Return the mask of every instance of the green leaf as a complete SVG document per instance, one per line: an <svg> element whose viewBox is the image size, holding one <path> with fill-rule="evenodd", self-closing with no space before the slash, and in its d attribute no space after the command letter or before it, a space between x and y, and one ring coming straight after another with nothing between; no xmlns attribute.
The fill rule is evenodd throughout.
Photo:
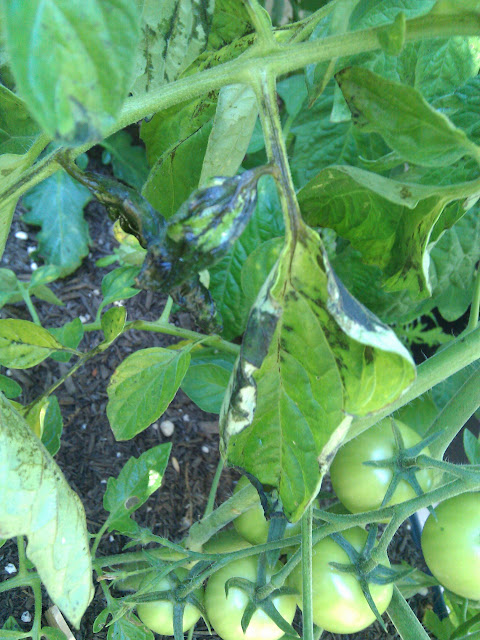
<svg viewBox="0 0 480 640"><path fill-rule="evenodd" d="M404 13L407 19L412 19L427 14L432 8L436 4L436 0L378 0L373 4L368 0L359 0L350 18L350 30L356 30L379 26L393 22L396 17L400 12Z"/></svg>
<svg viewBox="0 0 480 640"><path fill-rule="evenodd" d="M47 262L60 268L62 276L70 274L80 266L82 260L88 253L89 236L88 231L88 226L83 216L83 208L91 198L90 192L67 174L62 169L34 187L25 195L23 202L28 210L23 219L29 224L40 226L42 230L38 235L39 253Z"/></svg>
<svg viewBox="0 0 480 640"><path fill-rule="evenodd" d="M258 114L257 102L254 92L249 86L238 84L225 86L220 91L213 126L209 137L201 173L200 181L202 185L210 178L217 176L231 176L235 175L241 164L248 148Z"/></svg>
<svg viewBox="0 0 480 640"><path fill-rule="evenodd" d="M447 321L454 322L466 312L471 303L473 295L475 275L475 266L480 259L480 224L479 207L475 206L450 228L445 231L433 248L430 254L431 259L429 271L433 295L432 306L437 306L440 313Z"/></svg>
<svg viewBox="0 0 480 640"><path fill-rule="evenodd" d="M66 323L61 327L55 328L50 328L49 331L62 345L70 349L77 349L84 335L83 325L79 318L76 318L71 321ZM73 355L64 351L52 354L52 359L58 362L68 362Z"/></svg>
<svg viewBox="0 0 480 640"><path fill-rule="evenodd" d="M463 441L465 453L471 465L480 464L480 439L473 434L469 429L465 429L463 435Z"/></svg>
<svg viewBox="0 0 480 640"><path fill-rule="evenodd" d="M432 390L432 397L435 404L440 411L448 402L467 381L476 370L480 369L480 361L478 360L452 375L436 386ZM477 415L480 413L478 410Z"/></svg>
<svg viewBox="0 0 480 640"><path fill-rule="evenodd" d="M350 109L353 121L363 132L378 132L392 149L398 153L407 161L425 166L448 166L465 155L474 153L473 144L461 130L456 128L446 116L432 108L415 89L385 79L378 75L360 67L350 67L338 72L335 76Z"/></svg>
<svg viewBox="0 0 480 640"><path fill-rule="evenodd" d="M190 365L181 385L182 390L201 410L212 413L220 413L221 406L234 364L235 356L209 348L202 348L192 352Z"/></svg>
<svg viewBox="0 0 480 640"><path fill-rule="evenodd" d="M269 239L283 235L284 231L281 209L273 179L264 177L258 184L258 195L257 208L245 230L228 254L221 261L210 268L210 282L209 289L223 320L223 334L228 340L241 334L244 330L250 305L246 299L241 286L241 274L242 268L249 254L261 243Z"/></svg>
<svg viewBox="0 0 480 640"><path fill-rule="evenodd" d="M414 613L407 603L397 587L394 586L393 596L390 604L387 610L388 615L398 632L402 640L429 640L429 637Z"/></svg>
<svg viewBox="0 0 480 640"><path fill-rule="evenodd" d="M47 627L42 627L41 632L42 636L48 640L67 640L66 636L59 628Z"/></svg>
<svg viewBox="0 0 480 640"><path fill-rule="evenodd" d="M164 153L152 168L141 194L149 201L151 205L167 219L174 215L180 206L199 185L204 157L213 123L209 121L184 140L180 140L175 146Z"/></svg>
<svg viewBox="0 0 480 640"><path fill-rule="evenodd" d="M427 574L420 570L415 568L413 571L402 577L395 580L396 585L404 598L408 599L419 593L424 596L426 596L428 592L428 588L432 586L438 585L438 581L432 576ZM406 569L410 568L407 562L402 562L400 565L396 564L391 565L391 569L398 572L400 576Z"/></svg>
<svg viewBox="0 0 480 640"><path fill-rule="evenodd" d="M243 265L241 272L241 284L248 306L252 306L264 283L279 257L283 247L284 242L284 238L273 238L261 244L250 254Z"/></svg>
<svg viewBox="0 0 480 640"><path fill-rule="evenodd" d="M57 397L53 395L49 397L45 414L43 418L43 422L41 440L48 452L54 457L60 448L60 441L63 429L63 421L60 408Z"/></svg>
<svg viewBox="0 0 480 640"><path fill-rule="evenodd" d="M137 351L125 359L114 372L107 389L109 400L107 406L107 415L116 440L126 440L131 438L148 427L163 414L174 397L188 368L190 360L189 350L172 350L160 348L151 348Z"/></svg>
<svg viewBox="0 0 480 640"><path fill-rule="evenodd" d="M19 90L36 120L49 135L69 144L78 144L103 138L105 133L114 123L131 85L134 61L134 52L139 39L139 16L136 4L127 0L87 0L80 5L66 0L52 0L46 4L40 0L25 3L20 0L4 2L6 37L12 70Z"/></svg>
<svg viewBox="0 0 480 640"><path fill-rule="evenodd" d="M116 301L128 299L138 294L140 290L131 287L140 271L140 268L136 266L124 266L115 269L103 277L101 286L103 298L100 308L101 310L107 305Z"/></svg>
<svg viewBox="0 0 480 640"><path fill-rule="evenodd" d="M480 38L453 37L446 39L432 39L420 42L417 64L415 70L415 86L427 101L449 94L455 89L477 75L480 64Z"/></svg>
<svg viewBox="0 0 480 640"><path fill-rule="evenodd" d="M0 155L7 154L12 154L21 155L26 154L37 140L41 132L39 126L31 117L23 101L16 95L4 86L0 84Z"/></svg>
<svg viewBox="0 0 480 640"><path fill-rule="evenodd" d="M13 616L9 616L4 625L2 630L22 631L20 630L22 630L20 626L16 620Z"/></svg>
<svg viewBox="0 0 480 640"><path fill-rule="evenodd" d="M0 395L0 470L0 536L8 538L20 535L28 536L27 556L34 564L51 598L76 628L93 596L92 571L85 514L81 501L68 485L60 469L18 413L4 397Z"/></svg>
<svg viewBox="0 0 480 640"><path fill-rule="evenodd" d="M278 488L287 517L295 522L316 493L322 476L320 466L325 465L341 443L353 415L364 415L388 405L414 380L415 373L412 359L390 329L381 323L349 294L332 270L318 234L308 227L298 229L296 245L286 245L260 293L250 314L241 350L220 417L221 445L229 463L241 467L259 479L260 483ZM389 376L383 374L388 368Z"/></svg>
<svg viewBox="0 0 480 640"><path fill-rule="evenodd" d="M122 533L128 533L139 526L130 517L132 513L145 503L149 496L161 486L163 475L167 466L171 449L171 443L165 443L152 448L140 455L139 458L131 457L123 467L117 479L109 477L103 501L103 506L109 513L108 519L109 531L116 530Z"/></svg>
<svg viewBox="0 0 480 640"><path fill-rule="evenodd" d="M140 191L147 177L149 169L146 158L145 149L139 145L133 145L131 137L126 131L119 131L101 142L101 146L105 149L102 159L105 162L111 161L114 175L119 179Z"/></svg>
<svg viewBox="0 0 480 640"><path fill-rule="evenodd" d="M428 270L429 241L434 226L451 197L434 187L397 182L354 167L333 167L324 170L300 190L298 197L304 218L310 224L334 229L339 235L349 240L353 248L361 252L364 263L380 266L384 273L384 283L387 290L392 291L407 289L415 296L427 297L431 291Z"/></svg>
<svg viewBox="0 0 480 640"><path fill-rule="evenodd" d="M427 392L401 408L394 413L394 418L399 420L406 424L420 435L423 436L434 421L438 414L438 409L433 400L431 393Z"/></svg>
<svg viewBox="0 0 480 640"><path fill-rule="evenodd" d="M214 0L201 0L197 2L190 0L144 0L141 21L142 36L138 45L135 60L135 81L131 89L134 95L154 91L167 83L174 81L205 48L210 28L214 6Z"/></svg>
<svg viewBox="0 0 480 640"><path fill-rule="evenodd" d="M130 614L129 616L124 616L114 622L108 628L107 640L154 640L154 636L151 630L144 626L135 615Z"/></svg>
<svg viewBox="0 0 480 640"><path fill-rule="evenodd" d="M0 373L0 392L4 394L8 399L12 399L17 397L21 395L22 391L22 387L14 380Z"/></svg>
<svg viewBox="0 0 480 640"><path fill-rule="evenodd" d="M215 51L251 32L252 29L248 14L244 4L234 0L215 0L215 6L211 28L208 39L207 49Z"/></svg>
<svg viewBox="0 0 480 640"><path fill-rule="evenodd" d="M53 352L63 348L61 344L45 329L29 321L12 319L4 319L0 321L0 363L4 366L19 369L24 369L32 367L46 359Z"/></svg>
<svg viewBox="0 0 480 640"><path fill-rule="evenodd" d="M105 312L101 317L101 325L105 338L105 342L110 345L124 330L126 319L126 311L125 307L121 306L119 307L113 307Z"/></svg>
<svg viewBox="0 0 480 640"><path fill-rule="evenodd" d="M28 286L29 290L52 282L60 278L62 274L62 269L54 265L48 265L39 268L33 272Z"/></svg>
<svg viewBox="0 0 480 640"><path fill-rule="evenodd" d="M10 302L17 302L22 299L22 297L18 285L18 281L15 273L9 269L0 268L0 307Z"/></svg>
<svg viewBox="0 0 480 640"><path fill-rule="evenodd" d="M432 632L437 640L449 640L455 629L455 627L449 617L445 618L441 620L432 610L427 609L424 614L423 620L423 624L428 630Z"/></svg>

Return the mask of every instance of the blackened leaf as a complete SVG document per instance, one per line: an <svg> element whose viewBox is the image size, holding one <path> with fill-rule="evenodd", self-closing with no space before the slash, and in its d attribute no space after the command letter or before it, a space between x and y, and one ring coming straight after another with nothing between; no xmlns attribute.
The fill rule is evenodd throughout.
<svg viewBox="0 0 480 640"><path fill-rule="evenodd" d="M476 153L474 145L462 130L456 128L447 117L430 106L415 89L387 80L365 68L357 67L348 67L339 72L335 76L351 111L354 123L364 132L378 132L391 148L402 156L407 161L425 166L447 166L458 160L463 156Z"/></svg>
<svg viewBox="0 0 480 640"><path fill-rule="evenodd" d="M250 314L240 356L233 373L220 417L222 449L229 463L239 466L259 479L262 484L277 487L288 519L297 520L317 491L322 475L348 429L352 415L364 415L388 405L414 380L415 372L411 358L392 332L349 294L332 270L318 234L307 227L299 227L296 244L286 245L277 263L259 294Z"/></svg>
<svg viewBox="0 0 480 640"><path fill-rule="evenodd" d="M136 3L126 0L86 0L80 4L66 0L52 0L47 3L37 0L25 3L20 0L5 3L5 17L6 37L12 69L19 90L34 117L49 135L70 144L79 144L88 140L102 139L105 130L112 126L131 85L135 48L139 39L139 15Z"/></svg>
<svg viewBox="0 0 480 640"><path fill-rule="evenodd" d="M165 469L168 463L172 443L165 443L152 448L140 455L139 458L131 457L120 471L118 478L109 478L103 501L104 508L110 513L107 520L110 530L114 529L122 533L129 532L135 524L130 517L133 512L145 503L149 496L161 486Z"/></svg>
<svg viewBox="0 0 480 640"><path fill-rule="evenodd" d="M51 598L69 620L77 627L93 595L92 574L88 535L84 510L81 501L69 486L56 463L19 414L4 397L0 394L0 537L9 537L24 535L28 536L27 556L34 564Z"/></svg>

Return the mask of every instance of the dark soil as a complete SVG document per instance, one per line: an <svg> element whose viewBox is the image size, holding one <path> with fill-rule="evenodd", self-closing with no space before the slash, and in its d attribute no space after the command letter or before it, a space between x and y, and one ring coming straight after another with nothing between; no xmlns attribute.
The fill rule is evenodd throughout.
<svg viewBox="0 0 480 640"><path fill-rule="evenodd" d="M185 535L190 525L201 517L218 460L218 416L203 413L180 391L162 418L131 441L116 442L110 429L106 415L106 388L112 372L126 356L137 349L171 344L173 340L161 334L132 332L121 337L108 351L92 360L56 392L63 415L64 425L61 448L56 458L68 481L81 498L85 507L89 529L95 533L107 517L101 504L107 478L117 475L130 456L138 456L149 448L165 441L172 441L172 456L165 475L163 486L137 514L137 521L157 534L178 541ZM91 202L86 211L92 240L91 253L77 272L64 280L53 284L52 288L65 303L63 308L36 301L37 309L45 326L58 326L80 315L94 318L101 298L99 293L102 278L108 270L95 267L95 260L111 253L114 243L109 222L102 207ZM16 215L2 266L12 269L21 277L32 275L27 247L36 245L35 230L21 222L21 207ZM20 401L26 404L51 385L65 370L66 366L50 361L31 369L11 372L12 377L22 385L24 391ZM33 615L33 599L29 591L20 589L0 594L0 627L12 615L19 621L26 610ZM125 303L129 318L157 319L162 310L165 299L142 292ZM396 535L389 554L392 562L405 561L424 569L420 553L412 541L407 524ZM93 635L92 624L106 603L98 585L95 598L85 615L80 630L74 633L76 640L107 637L105 631ZM0 575L2 580L9 577L4 565L17 562L16 545L10 540L0 550ZM217 497L219 503L230 495L238 474L227 468L223 473ZM387 637L377 624L350 638L370 640L398 637L390 624ZM119 553L127 540L118 535L106 535L100 549L101 554ZM9 305L1 311L1 316L30 319L24 304ZM176 426L172 438L165 438L157 425L164 419L170 419ZM411 603L420 618L429 602L428 598L417 597ZM98 342L98 335L93 332L86 335L81 349L87 349ZM176 322L191 328L191 319L185 314L177 314ZM28 241L16 239L14 233L21 230L28 233ZM200 624L193 637L209 635ZM323 638L339 638L326 633ZM47 595L44 604L51 605ZM29 624L20 624L27 630Z"/></svg>

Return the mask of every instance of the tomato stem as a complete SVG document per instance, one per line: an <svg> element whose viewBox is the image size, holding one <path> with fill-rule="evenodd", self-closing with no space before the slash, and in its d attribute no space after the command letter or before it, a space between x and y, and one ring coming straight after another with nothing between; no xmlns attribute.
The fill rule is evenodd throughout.
<svg viewBox="0 0 480 640"><path fill-rule="evenodd" d="M312 571L312 533L313 511L313 507L310 503L302 517L302 529L301 533L302 537L301 549L302 553L302 618L303 640L314 640L313 619Z"/></svg>

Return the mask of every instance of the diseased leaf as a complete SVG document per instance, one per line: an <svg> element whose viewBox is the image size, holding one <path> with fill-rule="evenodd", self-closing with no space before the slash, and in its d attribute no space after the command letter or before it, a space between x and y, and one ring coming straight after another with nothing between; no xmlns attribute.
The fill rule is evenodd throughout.
<svg viewBox="0 0 480 640"><path fill-rule="evenodd" d="M235 360L233 355L210 348L203 348L192 352L190 365L181 385L182 390L201 410L212 413L219 413Z"/></svg>
<svg viewBox="0 0 480 640"><path fill-rule="evenodd" d="M151 348L137 351L125 359L116 369L111 379L107 389L109 400L107 406L107 415L113 432L117 440L128 440L148 427L163 414L174 397L188 368L190 358L189 349L175 351L161 348Z"/></svg>
<svg viewBox="0 0 480 640"><path fill-rule="evenodd" d="M209 269L210 277L209 289L223 320L223 334L228 340L241 334L245 327L248 313L250 306L246 300L241 287L241 271L247 257L260 243L273 237L282 236L284 232L283 220L280 206L274 182L271 178L264 178L259 182L257 208L245 230L229 252L221 261Z"/></svg>
<svg viewBox="0 0 480 640"><path fill-rule="evenodd" d="M103 134L114 122L131 84L135 50L139 37L139 14L135 3L128 0L86 0L80 4L66 0L52 0L46 3L41 0L32 0L26 3L21 0L4 2L6 37L12 70L19 90L39 124L51 136L72 145L103 138Z"/></svg>
<svg viewBox="0 0 480 640"><path fill-rule="evenodd" d="M284 238L273 238L261 244L248 256L241 270L241 286L248 305L252 306L269 274L273 268L279 257L283 247Z"/></svg>
<svg viewBox="0 0 480 640"><path fill-rule="evenodd" d="M215 6L211 28L208 38L207 49L215 51L229 44L245 35L253 30L244 4L234 0L215 0Z"/></svg>
<svg viewBox="0 0 480 640"><path fill-rule="evenodd" d="M0 363L4 366L19 369L24 369L32 367L46 359L51 353L64 348L47 330L29 321L12 319L2 319L0 322Z"/></svg>
<svg viewBox="0 0 480 640"><path fill-rule="evenodd" d="M429 244L432 230L447 204L452 200L452 195L434 187L397 182L357 168L334 166L324 170L301 189L298 195L299 203L306 221L312 225L332 228L341 236L349 240L353 248L361 252L364 262L379 266L384 272L384 283L387 290L392 291L408 289L414 297L427 297L431 292L428 271Z"/></svg>
<svg viewBox="0 0 480 640"><path fill-rule="evenodd" d="M116 530L122 533L130 533L138 529L138 525L130 517L132 513L145 503L149 496L161 486L163 475L167 466L171 449L171 443L165 443L152 448L141 454L139 458L131 457L120 471L118 478L109 478L103 500L103 506L109 513L107 521L109 526L108 530Z"/></svg>
<svg viewBox="0 0 480 640"><path fill-rule="evenodd" d="M243 85L230 85L220 89L213 127L210 133L201 172L200 181L201 186L210 178L217 176L231 176L235 175L240 166L247 151L257 118L258 110L255 94L249 86Z"/></svg>
<svg viewBox="0 0 480 640"><path fill-rule="evenodd" d="M35 186L25 195L23 202L28 210L23 219L29 224L43 227L37 237L39 244L39 252L46 262L60 268L62 276L66 276L76 270L80 265L82 260L88 253L89 236L88 231L88 226L83 216L83 208L91 198L90 192L61 169L42 182Z"/></svg>
<svg viewBox="0 0 480 640"><path fill-rule="evenodd" d="M101 325L105 338L106 344L111 344L124 330L126 319L126 311L125 307L122 306L118 307L113 307L106 311L101 317Z"/></svg>
<svg viewBox="0 0 480 640"><path fill-rule="evenodd" d="M147 163L145 149L139 145L133 145L130 135L125 131L118 131L118 132L102 141L101 144L105 151L102 157L103 162L107 163L111 160L114 176L140 191L147 177L149 169Z"/></svg>
<svg viewBox="0 0 480 640"><path fill-rule="evenodd" d="M211 24L214 7L214 0L144 0L141 18L141 30L142 34L135 58L135 81L131 89L134 95L154 91L166 83L174 81L205 48Z"/></svg>
<svg viewBox="0 0 480 640"><path fill-rule="evenodd" d="M28 536L27 556L35 565L41 579L53 601L76 628L93 596L92 571L85 514L81 501L68 485L62 473L52 458L18 413L4 397L0 396L0 536L7 538L22 535Z"/></svg>
<svg viewBox="0 0 480 640"><path fill-rule="evenodd" d="M220 416L221 447L229 463L241 467L259 479L262 484L278 488L286 516L296 522L316 493L322 476L319 468L326 468L346 433L353 415L364 415L388 405L414 381L415 371L411 358L390 329L381 323L349 294L332 270L318 234L309 228L301 226L297 231L296 244L287 244L252 308L243 340L241 353L234 370ZM389 376L383 374L388 368Z"/></svg>
<svg viewBox="0 0 480 640"><path fill-rule="evenodd" d="M364 132L378 132L392 149L398 153L407 161L425 166L447 166L458 160L463 156L474 153L473 144L461 130L456 128L444 115L431 107L416 90L398 83L389 81L361 67L348 67L339 72L335 76L350 109L353 122Z"/></svg>

